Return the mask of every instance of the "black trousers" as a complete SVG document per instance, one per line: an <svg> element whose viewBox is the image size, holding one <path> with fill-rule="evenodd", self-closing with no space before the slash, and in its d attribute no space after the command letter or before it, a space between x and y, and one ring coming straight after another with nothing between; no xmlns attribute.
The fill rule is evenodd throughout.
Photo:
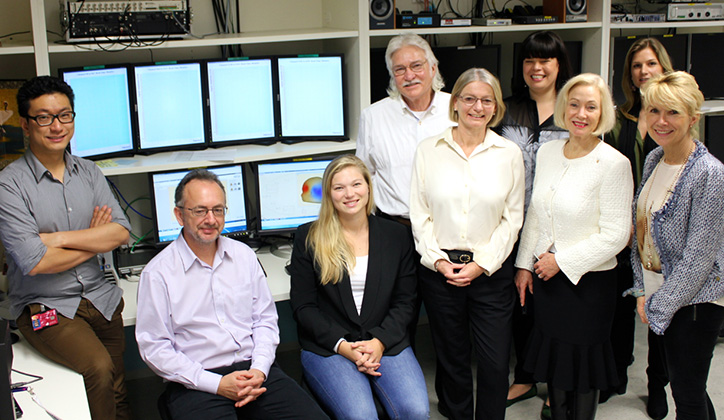
<svg viewBox="0 0 724 420"><path fill-rule="evenodd" d="M659 341L662 357L665 362L673 396L676 406L676 420L716 420L716 415L712 403L707 392L707 381L714 349L724 317L724 307L709 303L702 303L681 308L674 316L671 323L663 335L654 337Z"/></svg>
<svg viewBox="0 0 724 420"><path fill-rule="evenodd" d="M240 408L236 408L233 401L218 395L196 390L191 390L178 383L169 381L164 397L172 419L177 420L210 420L267 419L271 420L284 419L295 420L302 419L329 420L313 399L292 379L285 374L275 363L271 368L268 376L263 385L268 390L254 401ZM250 366L250 361L237 363L228 367L214 369L210 371L223 375L239 370L248 370Z"/></svg>
<svg viewBox="0 0 724 420"><path fill-rule="evenodd" d="M512 315L515 298L512 260L508 259L499 270L490 277L480 276L468 286L460 288L446 283L445 277L438 273L422 267L418 276L420 280L419 288L427 311L437 360L436 375L436 388L441 410L453 420L472 419L503 420L505 416L508 381L508 367L511 341ZM473 382L471 366L471 351L474 347L477 361L477 394L475 400L476 410L473 401Z"/></svg>

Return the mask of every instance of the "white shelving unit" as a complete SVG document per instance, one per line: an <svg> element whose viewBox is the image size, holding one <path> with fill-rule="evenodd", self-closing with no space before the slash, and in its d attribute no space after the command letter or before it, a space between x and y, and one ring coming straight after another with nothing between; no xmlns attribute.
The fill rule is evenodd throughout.
<svg viewBox="0 0 724 420"><path fill-rule="evenodd" d="M25 31L30 33L0 40L0 78L19 78L14 74L23 63L33 62L35 74L55 74L59 67L100 64L108 62L147 62L153 60L208 58L219 57L218 47L240 45L246 55L310 53L344 53L348 93L347 100L349 134L351 140L343 143L315 142L306 145L238 146L222 149L239 162L278 158L301 155L354 150L359 114L370 102L370 46L384 46L390 37L411 29L369 30L369 0L235 0L240 8L241 23L239 33L168 41L158 45L123 51L120 45L102 45L116 52L99 52L99 47L91 44L71 45L57 42L58 34L62 32L59 15L62 0L30 0L24 3L13 0L0 0L0 24L4 33ZM440 45L457 45L467 42L466 35L477 33L486 34L502 46L501 74L510 74L512 63L512 42L519 42L532 31L554 30L565 40L583 41L583 71L598 73L608 78L611 37L616 36L662 34L675 27L678 32L724 32L724 21L645 23L610 23L611 0L588 0L588 22L490 27L452 27L419 29L414 32L424 35L435 35ZM171 162L169 153L123 159L118 167L103 169L107 175L124 175L189 166L202 166L222 163L205 161ZM195 35L214 32L213 14L208 0L191 0L193 15L192 30ZM411 0L397 0L396 4L399 9L419 10L419 4ZM472 0L464 0L456 6L463 9L473 4ZM33 76L33 69L24 69L23 77ZM505 90L510 80L500 77ZM542 0L533 0L532 5L541 4Z"/></svg>

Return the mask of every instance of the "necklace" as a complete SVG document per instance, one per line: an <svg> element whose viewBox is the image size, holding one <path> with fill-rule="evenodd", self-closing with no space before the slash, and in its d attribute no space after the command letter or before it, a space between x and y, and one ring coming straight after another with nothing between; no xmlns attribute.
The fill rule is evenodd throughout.
<svg viewBox="0 0 724 420"><path fill-rule="evenodd" d="M644 238L645 244L647 261L645 264L647 270L652 270L653 264L653 255L654 251L653 242L653 238L651 234L651 226L653 222L653 207L655 203L655 200L648 201L650 193L653 188L658 171L662 161L664 160L663 155L656 166L650 179L644 202L645 216L645 234ZM656 209L663 207L663 206L673 192L676 184L682 173L685 166L696 147L694 146L688 153L684 162L679 168L659 205Z"/></svg>

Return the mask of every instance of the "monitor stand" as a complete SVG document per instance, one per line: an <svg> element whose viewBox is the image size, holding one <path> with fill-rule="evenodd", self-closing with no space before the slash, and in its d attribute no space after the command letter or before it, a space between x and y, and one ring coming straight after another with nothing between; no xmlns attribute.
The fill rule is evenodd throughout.
<svg viewBox="0 0 724 420"><path fill-rule="evenodd" d="M270 252L277 257L287 260L291 259L292 248L292 244L291 240L285 241L276 242L270 245Z"/></svg>

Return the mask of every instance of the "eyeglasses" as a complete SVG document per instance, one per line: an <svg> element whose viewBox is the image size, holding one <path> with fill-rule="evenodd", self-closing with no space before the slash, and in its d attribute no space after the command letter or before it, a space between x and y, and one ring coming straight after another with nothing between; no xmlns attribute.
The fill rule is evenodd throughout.
<svg viewBox="0 0 724 420"><path fill-rule="evenodd" d="M199 218L204 217L211 211L216 218L223 218L227 211L227 207L217 207L211 208L201 207L187 208L176 206L183 209L189 210L194 217Z"/></svg>
<svg viewBox="0 0 724 420"><path fill-rule="evenodd" d="M416 73L420 73L424 71L424 67L428 60L424 60L411 63L409 66L400 65L393 68L393 74L396 76L401 76L405 74L408 67L412 72Z"/></svg>
<svg viewBox="0 0 724 420"><path fill-rule="evenodd" d="M35 116L29 116L26 118L34 120L39 126L48 126L52 125L56 117L60 123L64 124L68 124L74 121L76 113L72 111L66 111L59 114L42 114Z"/></svg>
<svg viewBox="0 0 724 420"><path fill-rule="evenodd" d="M483 107L491 107L496 104L495 100L490 98L478 98L474 96L468 96L470 95L462 96L458 95L457 98L467 106L474 106L477 101L480 101Z"/></svg>

